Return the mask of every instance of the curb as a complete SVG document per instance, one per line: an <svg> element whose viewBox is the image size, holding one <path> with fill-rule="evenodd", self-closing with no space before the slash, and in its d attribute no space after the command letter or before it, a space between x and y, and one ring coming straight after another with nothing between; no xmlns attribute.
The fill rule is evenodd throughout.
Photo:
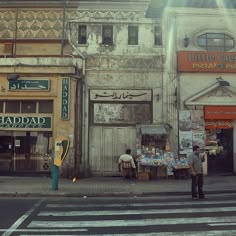
<svg viewBox="0 0 236 236"><path fill-rule="evenodd" d="M123 192L116 192L108 193L110 192L104 193L74 193L56 192L59 190L51 190L54 192L46 193L38 193L18 192L12 192L6 193L0 192L0 197L52 197L79 197L83 198L92 197L142 197L161 196L174 196L191 195L190 191L174 192L129 192L131 193ZM212 191L204 191L206 195L207 194L229 194L236 193L236 190L222 190L218 191L214 190Z"/></svg>

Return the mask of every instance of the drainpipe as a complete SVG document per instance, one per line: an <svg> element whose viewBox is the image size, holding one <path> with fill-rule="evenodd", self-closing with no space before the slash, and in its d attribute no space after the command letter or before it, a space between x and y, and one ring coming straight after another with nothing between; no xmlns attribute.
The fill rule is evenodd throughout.
<svg viewBox="0 0 236 236"><path fill-rule="evenodd" d="M74 157L74 176L79 178L80 174L80 165L82 162L82 157L81 159L82 153L82 143L83 139L82 132L83 132L82 125L82 120L84 97L83 91L84 89L85 69L86 65L85 63L86 57L82 54L80 50L74 46L71 42L70 34L68 34L69 43L77 54L79 55L82 60L82 74L80 75L78 70L78 66L76 64L76 74L74 78L76 79L76 86L75 91L76 89L75 96L75 115L74 120L75 118L74 137L74 144L75 148ZM77 158L77 155L79 155L79 158ZM78 146L79 148L79 154L78 151ZM79 147L78 145L79 142Z"/></svg>

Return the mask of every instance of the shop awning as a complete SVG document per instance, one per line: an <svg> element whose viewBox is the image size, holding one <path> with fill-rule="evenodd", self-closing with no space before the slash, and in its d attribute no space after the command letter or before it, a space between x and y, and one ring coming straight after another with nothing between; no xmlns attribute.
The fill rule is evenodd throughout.
<svg viewBox="0 0 236 236"><path fill-rule="evenodd" d="M168 131L166 127L164 126L166 125L149 125L145 126L141 126L141 132L142 134L159 135L168 134Z"/></svg>

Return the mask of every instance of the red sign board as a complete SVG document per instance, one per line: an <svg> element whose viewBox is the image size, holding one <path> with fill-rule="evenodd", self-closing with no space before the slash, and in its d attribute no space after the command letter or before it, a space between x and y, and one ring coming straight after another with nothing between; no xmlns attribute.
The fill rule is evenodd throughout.
<svg viewBox="0 0 236 236"><path fill-rule="evenodd" d="M178 72L210 72L235 73L236 71L236 52L217 52L197 51L179 51L178 54Z"/></svg>
<svg viewBox="0 0 236 236"><path fill-rule="evenodd" d="M205 120L205 129L224 129L233 128L233 120Z"/></svg>
<svg viewBox="0 0 236 236"><path fill-rule="evenodd" d="M219 120L217 119L224 120L235 120L236 118L236 106L205 106L204 109L204 116L205 120Z"/></svg>

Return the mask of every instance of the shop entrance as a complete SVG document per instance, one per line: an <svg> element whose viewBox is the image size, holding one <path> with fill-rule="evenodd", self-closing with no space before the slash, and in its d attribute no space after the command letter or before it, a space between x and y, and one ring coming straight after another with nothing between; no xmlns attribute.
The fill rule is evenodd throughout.
<svg viewBox="0 0 236 236"><path fill-rule="evenodd" d="M29 172L46 171L50 171L51 158L50 157L52 149L52 132L32 132L28 131L24 132L0 131L0 169L2 173L20 172L31 171Z"/></svg>
<svg viewBox="0 0 236 236"><path fill-rule="evenodd" d="M209 175L216 174L228 174L233 172L233 128L228 128L230 129L219 129L207 130L206 135L207 133L206 141L206 150L208 153L208 173Z"/></svg>

